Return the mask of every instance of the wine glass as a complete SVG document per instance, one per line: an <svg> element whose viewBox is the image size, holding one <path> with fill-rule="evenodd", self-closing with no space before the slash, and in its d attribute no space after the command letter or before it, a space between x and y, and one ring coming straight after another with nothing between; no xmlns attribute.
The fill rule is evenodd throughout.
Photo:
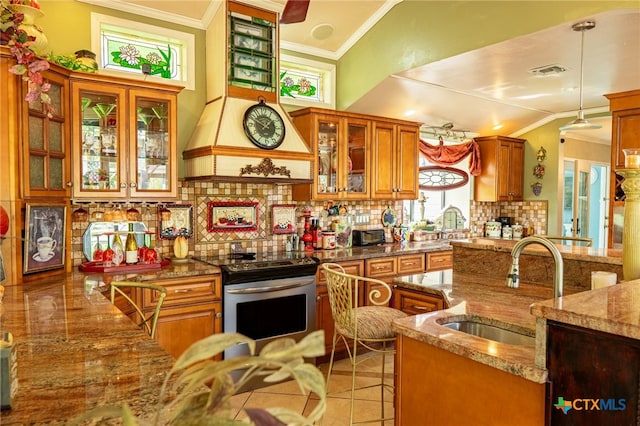
<svg viewBox="0 0 640 426"><path fill-rule="evenodd" d="M92 257L93 261L102 261L103 259L104 251L103 253L102 247L100 243L100 235L96 235L96 243L94 246L93 256Z"/></svg>

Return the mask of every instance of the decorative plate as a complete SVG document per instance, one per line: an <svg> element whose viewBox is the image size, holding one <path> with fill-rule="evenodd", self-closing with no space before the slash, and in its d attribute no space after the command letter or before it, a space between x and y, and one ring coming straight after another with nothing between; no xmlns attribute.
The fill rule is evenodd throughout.
<svg viewBox="0 0 640 426"><path fill-rule="evenodd" d="M391 227L395 225L396 224L397 216L395 211L388 206L387 207L384 211L383 211L381 219L382 223L384 227Z"/></svg>

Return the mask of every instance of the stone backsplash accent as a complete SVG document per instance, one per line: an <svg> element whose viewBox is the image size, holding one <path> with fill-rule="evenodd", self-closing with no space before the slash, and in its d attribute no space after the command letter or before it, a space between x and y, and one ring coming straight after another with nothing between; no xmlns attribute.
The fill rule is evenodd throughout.
<svg viewBox="0 0 640 426"><path fill-rule="evenodd" d="M481 202L471 201L470 208L470 225L473 236L482 236L482 232L484 224L489 221L493 221L502 216L511 217L511 224L524 224L528 222L533 226L536 234L546 235L548 227L548 203L545 199L540 201L499 202Z"/></svg>
<svg viewBox="0 0 640 426"><path fill-rule="evenodd" d="M298 234L302 234L304 223L302 212L304 208L309 207L314 217L320 217L323 228L328 228L334 217L326 215L326 202L298 202L292 201L291 185L254 184L248 183L222 183L199 181L179 181L179 195L176 204L193 204L193 235L189 240L189 256L211 256L224 255L231 252L231 243L240 243L243 250L250 252L269 253L284 251L286 242L291 234L272 234L271 229L271 207L276 204L295 204ZM208 215L207 203L211 201L252 201L258 203L257 212L258 230L250 232L211 232L207 231ZM158 211L163 204L155 202L121 203L110 203L73 204L72 211L81 207L89 212L89 218L97 211L107 211L118 207L125 211L132 206L138 209L142 215L142 220L150 231L154 233L154 244L163 257L173 257L173 240L158 239ZM354 228L367 229L382 227L381 218L383 211L389 206L397 212L399 222L402 222L402 201L346 201L334 200L334 204L344 206L354 223ZM83 236L90 221L73 221L72 226L72 255L74 267L86 261L83 252Z"/></svg>

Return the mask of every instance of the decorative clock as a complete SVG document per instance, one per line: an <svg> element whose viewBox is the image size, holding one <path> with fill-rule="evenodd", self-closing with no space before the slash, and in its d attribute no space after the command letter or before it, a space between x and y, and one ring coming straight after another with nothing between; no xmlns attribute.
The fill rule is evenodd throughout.
<svg viewBox="0 0 640 426"><path fill-rule="evenodd" d="M281 145L284 140L285 134L285 127L283 119L277 111L268 105L261 99L258 104L250 106L245 112L243 120L243 127L246 135L253 144L262 149L274 149Z"/></svg>

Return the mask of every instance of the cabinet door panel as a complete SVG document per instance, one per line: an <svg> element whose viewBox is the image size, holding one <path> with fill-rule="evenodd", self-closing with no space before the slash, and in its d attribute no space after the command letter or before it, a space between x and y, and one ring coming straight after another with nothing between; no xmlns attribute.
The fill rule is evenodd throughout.
<svg viewBox="0 0 640 426"><path fill-rule="evenodd" d="M156 333L156 339L161 346L171 355L176 358L182 354L190 345L197 341L214 334L222 331L221 301L207 304L185 306L166 309L163 307L158 321Z"/></svg>
<svg viewBox="0 0 640 426"><path fill-rule="evenodd" d="M420 273L425 271L425 254L418 254L416 255L410 255L398 256L397 265L398 275L404 275L414 273Z"/></svg>
<svg viewBox="0 0 640 426"><path fill-rule="evenodd" d="M109 199L126 197L127 193L125 154L127 121L125 88L94 84L90 82L72 82L73 137L74 165L78 169L74 170L73 192L74 198L86 198L97 197Z"/></svg>
<svg viewBox="0 0 640 426"><path fill-rule="evenodd" d="M372 145L372 179L371 194L372 198L390 198L394 192L395 187L394 172L395 160L396 156L394 150L394 125L383 123L374 123Z"/></svg>
<svg viewBox="0 0 640 426"><path fill-rule="evenodd" d="M523 176L524 154L524 144L512 144L509 165L509 190L510 200L515 201L523 200Z"/></svg>
<svg viewBox="0 0 640 426"><path fill-rule="evenodd" d="M398 155L396 170L397 178L397 185L396 198L401 199L416 199L418 192L418 145L419 139L417 129L412 127L399 126L397 135L398 145L397 149Z"/></svg>
<svg viewBox="0 0 640 426"><path fill-rule="evenodd" d="M401 310L409 315L413 315L444 309L444 303L442 298L421 293L413 292L402 289L396 288L394 290L393 307Z"/></svg>
<svg viewBox="0 0 640 426"><path fill-rule="evenodd" d="M434 252L432 253L427 253L427 271L435 271L439 270L452 268L452 252Z"/></svg>

